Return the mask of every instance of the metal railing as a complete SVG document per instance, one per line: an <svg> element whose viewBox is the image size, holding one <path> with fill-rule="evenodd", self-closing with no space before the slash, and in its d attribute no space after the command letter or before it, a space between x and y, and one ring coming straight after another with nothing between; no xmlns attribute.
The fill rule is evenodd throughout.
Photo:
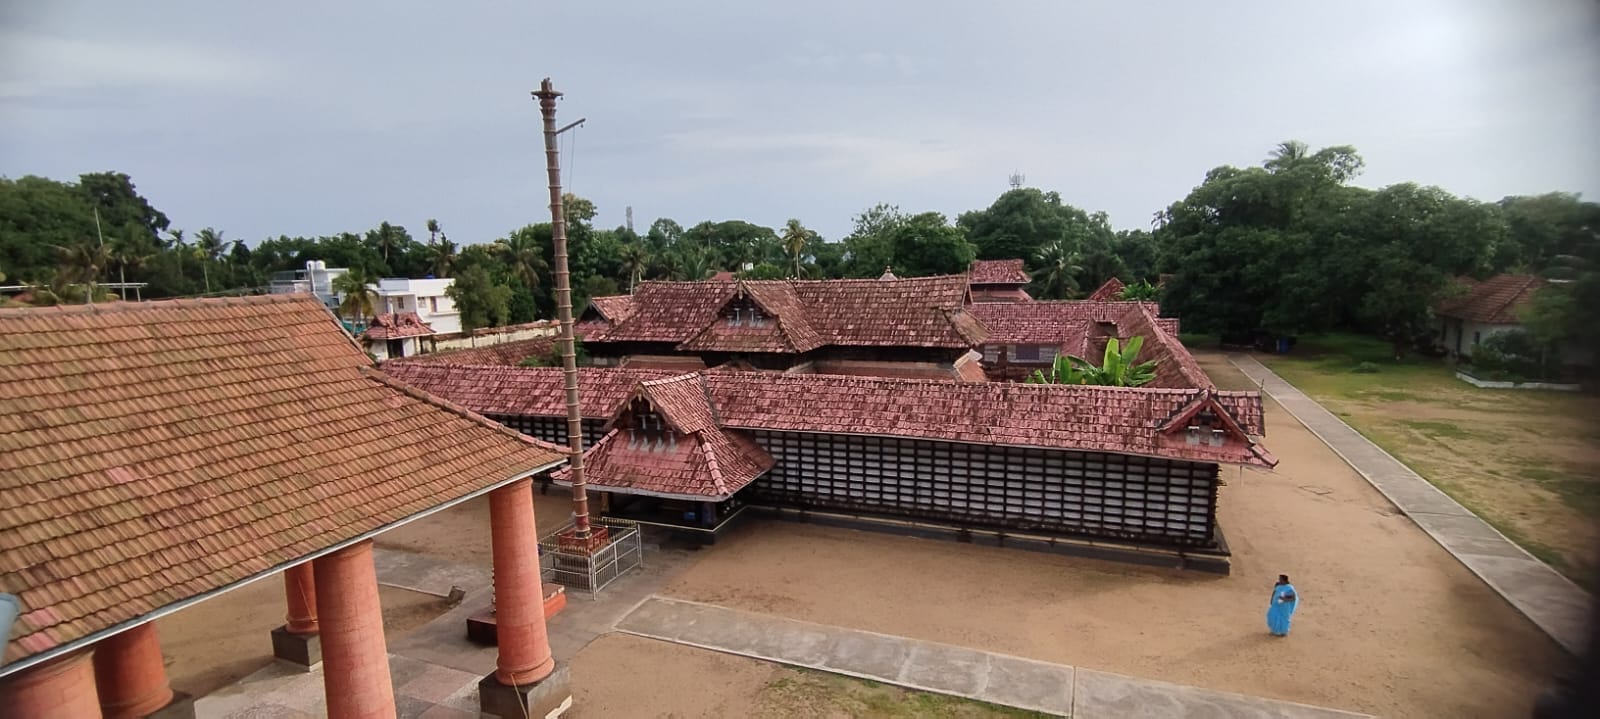
<svg viewBox="0 0 1600 719"><path fill-rule="evenodd" d="M570 588L589 592L592 599L596 598L599 592L622 575L643 565L643 548L640 527L634 522L620 519L591 517L591 524L604 526L610 531L607 544L589 553L562 550L557 536L571 530L573 525L569 524L539 540L540 561L543 580Z"/></svg>

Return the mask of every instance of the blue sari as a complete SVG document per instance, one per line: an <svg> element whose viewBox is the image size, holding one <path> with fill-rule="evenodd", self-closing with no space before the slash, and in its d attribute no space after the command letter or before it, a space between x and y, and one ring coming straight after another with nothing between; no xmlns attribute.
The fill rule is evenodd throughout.
<svg viewBox="0 0 1600 719"><path fill-rule="evenodd" d="M1285 636L1290 632L1291 618L1298 604L1298 595L1291 584L1275 585L1267 614L1267 622L1269 630L1274 636Z"/></svg>

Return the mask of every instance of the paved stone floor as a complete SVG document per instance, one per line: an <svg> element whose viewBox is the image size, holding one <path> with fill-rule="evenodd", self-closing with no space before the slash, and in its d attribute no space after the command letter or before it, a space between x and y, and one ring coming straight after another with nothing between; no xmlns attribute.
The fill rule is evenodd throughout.
<svg viewBox="0 0 1600 719"><path fill-rule="evenodd" d="M863 678L890 684L1079 719L1145 718L1330 719L1361 717L1365 715L1104 673L949 645L811 623L657 596L647 599L617 624L618 631L732 654Z"/></svg>
<svg viewBox="0 0 1600 719"><path fill-rule="evenodd" d="M1591 596L1587 592L1507 539L1499 532L1251 356L1229 354L1229 360L1350 465L1453 556L1566 649L1576 655L1584 649Z"/></svg>

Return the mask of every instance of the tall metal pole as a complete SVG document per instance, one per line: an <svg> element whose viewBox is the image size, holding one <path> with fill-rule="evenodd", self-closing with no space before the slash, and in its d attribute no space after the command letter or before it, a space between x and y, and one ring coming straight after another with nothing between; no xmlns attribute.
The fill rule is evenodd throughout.
<svg viewBox="0 0 1600 719"><path fill-rule="evenodd" d="M540 90L531 93L538 99L542 117L552 218L552 240L554 251L557 311L560 328L559 344L564 372L567 415L568 451L574 510L575 534L577 539L587 540L591 534L582 451L582 432L577 371L575 355L565 216L561 191L556 119L556 100L563 94L554 90L550 78L544 78Z"/></svg>

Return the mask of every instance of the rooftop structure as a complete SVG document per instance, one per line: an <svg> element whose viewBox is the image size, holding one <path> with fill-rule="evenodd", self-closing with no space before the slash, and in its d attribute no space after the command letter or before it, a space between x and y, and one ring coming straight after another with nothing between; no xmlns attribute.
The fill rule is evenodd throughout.
<svg viewBox="0 0 1600 719"><path fill-rule="evenodd" d="M1085 298L1086 301L1115 301L1120 299L1122 291L1126 289L1126 285L1119 278L1113 277L1104 282L1104 283Z"/></svg>
<svg viewBox="0 0 1600 719"><path fill-rule="evenodd" d="M995 302L1027 302L1033 300L1023 288L1031 279L1025 269L1023 259L1006 259L1004 260L978 260L971 263L968 273L973 301L982 303Z"/></svg>
<svg viewBox="0 0 1600 719"><path fill-rule="evenodd" d="M288 570L290 616L322 637L330 709L381 706L389 687L382 637L358 629L381 624L368 540L375 534L469 497L490 493L508 537L534 542L529 477L560 464L561 451L378 372L320 302L305 294L0 310L0 494L0 591L18 595L23 606L0 668L0 692L23 717L67 695L96 709L95 675L103 675L98 702L143 716L170 700L152 619L273 573ZM494 556L498 580L505 570L538 584L537 557L499 545ZM536 617L538 637L527 635L527 649L544 642L542 618ZM305 606L313 576L322 587L313 606ZM318 607L339 609L318 628ZM521 617L523 603L500 603ZM85 670L91 649L97 670Z"/></svg>

